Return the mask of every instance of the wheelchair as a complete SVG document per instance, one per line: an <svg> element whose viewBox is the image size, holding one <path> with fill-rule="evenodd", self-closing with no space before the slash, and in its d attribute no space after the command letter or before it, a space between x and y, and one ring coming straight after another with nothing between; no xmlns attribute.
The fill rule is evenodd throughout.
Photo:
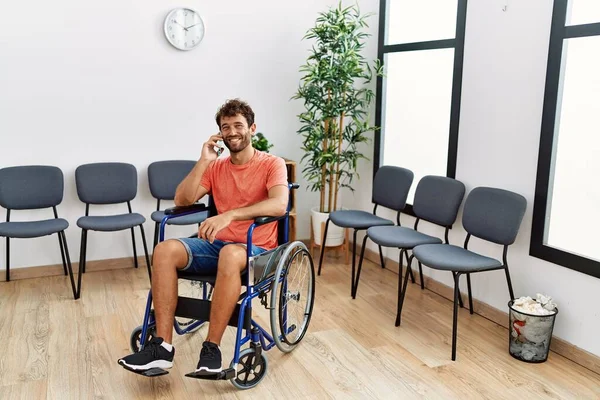
<svg viewBox="0 0 600 400"><path fill-rule="evenodd" d="M227 326L237 327L233 358L228 368L218 373L194 372L185 375L190 378L214 380L229 380L237 389L248 389L256 386L266 376L268 364L265 352L276 346L282 352L289 353L300 343L308 329L314 304L315 286L315 271L312 257L305 244L299 241L289 242L289 203L287 211L282 217L261 217L254 220L247 232L247 264L242 276L242 292ZM175 313L174 328L178 336L193 333L209 320L212 291L215 285L216 275L199 275L178 271L178 278L191 281L202 289L201 298L183 296L179 294ZM134 329L130 338L131 351L140 351L155 335L155 321L152 306L152 293L150 289L148 296L142 325ZM255 256L251 255L252 235L255 228L272 223L278 223L278 247ZM216 215L216 209L213 199L209 196L209 205L198 203L190 206L169 208L160 224L159 241L163 241L166 222L171 218L207 211L209 216ZM270 313L270 333L252 318L252 303L257 298ZM163 375L169 372L160 368L153 368L147 371L133 372L150 377ZM306 281L303 288L295 287L298 279ZM290 190L298 189L299 184L289 184ZM241 349L248 343L248 348Z"/></svg>

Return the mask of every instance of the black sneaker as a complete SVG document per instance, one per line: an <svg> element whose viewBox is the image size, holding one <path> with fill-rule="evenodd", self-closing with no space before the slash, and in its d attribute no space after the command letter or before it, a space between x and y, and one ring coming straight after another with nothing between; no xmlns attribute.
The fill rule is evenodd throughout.
<svg viewBox="0 0 600 400"><path fill-rule="evenodd" d="M127 369L135 371L143 371L156 368L168 369L172 367L175 350L173 347L170 353L161 344L164 340L159 337L154 337L140 352L134 353L118 360L118 363Z"/></svg>
<svg viewBox="0 0 600 400"><path fill-rule="evenodd" d="M200 358L197 367L196 372L205 371L211 373L216 373L221 372L222 368L222 362L221 353L219 348L215 343L204 341L202 349L200 353Z"/></svg>

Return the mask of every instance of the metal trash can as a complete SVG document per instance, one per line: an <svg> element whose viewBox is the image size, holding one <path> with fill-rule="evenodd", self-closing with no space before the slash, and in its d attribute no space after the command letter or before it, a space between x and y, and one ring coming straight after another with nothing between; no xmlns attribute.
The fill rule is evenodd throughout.
<svg viewBox="0 0 600 400"><path fill-rule="evenodd" d="M531 363L539 363L547 361L556 316L558 312L558 307L554 311L547 315L540 315L532 314L517 310L513 308L514 300L508 303L509 309L509 352L514 358Z"/></svg>

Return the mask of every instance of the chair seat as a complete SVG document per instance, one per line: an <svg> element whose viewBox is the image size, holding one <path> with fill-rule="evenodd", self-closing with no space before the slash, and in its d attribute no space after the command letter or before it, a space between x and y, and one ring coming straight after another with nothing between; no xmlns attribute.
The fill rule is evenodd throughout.
<svg viewBox="0 0 600 400"><path fill-rule="evenodd" d="M60 232L67 229L69 225L65 219L59 218L57 219L52 219L36 221L8 222L0 223L0 236L14 238L31 238L45 236Z"/></svg>
<svg viewBox="0 0 600 400"><path fill-rule="evenodd" d="M79 227L87 230L102 231L117 231L131 228L142 224L145 222L145 218L141 214L135 213L103 216L85 216L78 219L77 224Z"/></svg>
<svg viewBox="0 0 600 400"><path fill-rule="evenodd" d="M332 222L339 227L363 229L375 226L395 225L393 221L375 215L371 213L359 210L341 210L330 213L329 217Z"/></svg>
<svg viewBox="0 0 600 400"><path fill-rule="evenodd" d="M208 217L208 212L200 212L198 213L190 214L170 219L167 221L167 225L182 225L180 226L197 224L202 222ZM161 222L165 215L164 211L154 211L151 215L151 219L156 222Z"/></svg>
<svg viewBox="0 0 600 400"><path fill-rule="evenodd" d="M442 244L442 239L422 233L410 228L397 226L377 226L368 229L367 234L370 239L377 244L386 247L393 247L411 249L419 245L428 244Z"/></svg>
<svg viewBox="0 0 600 400"><path fill-rule="evenodd" d="M413 250L413 254L422 264L435 269L463 272L475 272L498 268L502 266L501 262L493 258L483 256L458 246L443 244L429 244L417 246Z"/></svg>

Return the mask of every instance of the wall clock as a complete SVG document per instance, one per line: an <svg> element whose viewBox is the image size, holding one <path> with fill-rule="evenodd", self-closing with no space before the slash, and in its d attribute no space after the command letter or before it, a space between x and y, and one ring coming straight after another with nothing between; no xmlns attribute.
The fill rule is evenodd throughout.
<svg viewBox="0 0 600 400"><path fill-rule="evenodd" d="M164 32L167 39L171 45L180 50L191 50L197 47L203 39L205 32L205 28L204 23L200 15L194 10L187 8L175 8L168 13L164 22Z"/></svg>

